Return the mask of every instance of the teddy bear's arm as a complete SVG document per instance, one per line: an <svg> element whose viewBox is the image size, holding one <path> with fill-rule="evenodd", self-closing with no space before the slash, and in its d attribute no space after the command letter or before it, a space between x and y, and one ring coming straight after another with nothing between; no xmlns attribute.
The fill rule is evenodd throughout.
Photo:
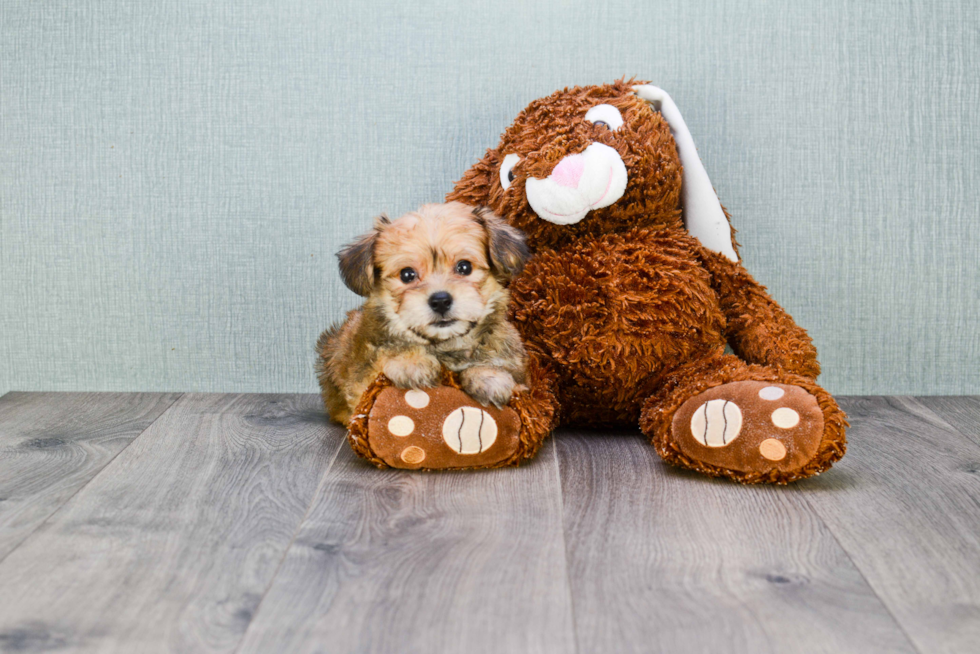
<svg viewBox="0 0 980 654"><path fill-rule="evenodd" d="M814 379L821 373L816 351L807 332L796 324L793 319L739 263L733 262L717 253L704 249L701 258L712 277L712 284L720 299L721 307L727 321L726 338L737 356L750 363L775 366L787 371Z"/></svg>

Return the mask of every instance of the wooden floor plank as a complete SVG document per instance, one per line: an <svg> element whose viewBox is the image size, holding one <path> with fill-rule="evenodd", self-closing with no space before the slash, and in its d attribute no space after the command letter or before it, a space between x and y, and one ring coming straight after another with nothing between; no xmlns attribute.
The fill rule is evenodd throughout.
<svg viewBox="0 0 980 654"><path fill-rule="evenodd" d="M561 529L559 489L554 448L549 443L533 462L520 468L470 472L424 473L373 469L344 447L245 638L241 652L395 652L400 653L573 652L572 630Z"/></svg>
<svg viewBox="0 0 980 654"><path fill-rule="evenodd" d="M922 396L914 399L931 410L961 433L980 446L980 397L972 396Z"/></svg>
<svg viewBox="0 0 980 654"><path fill-rule="evenodd" d="M829 531L800 498L782 487L742 486L667 467L638 432L622 434L562 433L557 440L561 471L568 563L579 652L909 652L915 649Z"/></svg>
<svg viewBox="0 0 980 654"><path fill-rule="evenodd" d="M76 652L227 652L235 649L313 498L318 483L342 442L340 429L326 426L318 396L259 396L185 395L0 565L0 648L22 652L61 650Z"/></svg>
<svg viewBox="0 0 980 654"><path fill-rule="evenodd" d="M830 473L798 484L793 490L814 507L910 637L922 652L976 652L980 641L980 448L921 404L910 398L852 398L840 400L851 421L848 455Z"/></svg>
<svg viewBox="0 0 980 654"><path fill-rule="evenodd" d="M0 398L0 562L166 410L180 394L106 393L9 393Z"/></svg>

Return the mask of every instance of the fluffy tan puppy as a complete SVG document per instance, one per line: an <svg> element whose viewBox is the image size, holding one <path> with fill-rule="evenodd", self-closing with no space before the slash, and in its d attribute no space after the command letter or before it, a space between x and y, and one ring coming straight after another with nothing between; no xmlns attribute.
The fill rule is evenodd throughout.
<svg viewBox="0 0 980 654"><path fill-rule="evenodd" d="M506 287L510 279L521 271L529 255L523 234L486 210L454 202L443 204L428 204L391 222L384 214L375 219L374 229L337 253L344 284L367 300L360 308L349 312L346 321L328 329L319 337L317 373L330 418L345 424L365 389L382 372L399 388L419 388L439 385L443 367L459 373L461 386L477 402L503 407L517 386L524 383L524 346L515 328L505 319L510 295Z"/></svg>

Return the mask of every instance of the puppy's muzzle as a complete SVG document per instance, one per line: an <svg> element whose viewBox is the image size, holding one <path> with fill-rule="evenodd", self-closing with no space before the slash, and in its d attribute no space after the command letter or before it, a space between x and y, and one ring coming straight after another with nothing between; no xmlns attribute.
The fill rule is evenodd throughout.
<svg viewBox="0 0 980 654"><path fill-rule="evenodd" d="M429 307L436 313L442 316L445 316L451 308L453 303L453 297L449 292L443 291L439 291L429 296L428 303Z"/></svg>

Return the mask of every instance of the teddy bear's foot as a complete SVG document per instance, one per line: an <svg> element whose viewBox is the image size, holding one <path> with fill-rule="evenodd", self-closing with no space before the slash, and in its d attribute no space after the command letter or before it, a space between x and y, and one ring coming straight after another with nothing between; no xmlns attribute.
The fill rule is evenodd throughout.
<svg viewBox="0 0 980 654"><path fill-rule="evenodd" d="M445 386L421 390L404 390L391 386L380 393L369 415L367 440L374 454L390 467L413 469L437 469L491 467L511 459L519 448L520 422L515 411L508 407L481 406L460 390Z"/></svg>
<svg viewBox="0 0 980 654"><path fill-rule="evenodd" d="M514 465L536 453L552 426L552 395L541 387L515 393L508 405L502 408L481 405L461 390L456 375L445 372L441 386L409 391L395 387L382 375L365 392L348 425L348 439L355 452L380 467L428 470L487 468Z"/></svg>
<svg viewBox="0 0 980 654"><path fill-rule="evenodd" d="M846 418L830 394L809 379L777 370L747 365L729 354L680 369L663 381L660 391L646 402L641 417L641 426L666 462L714 476L723 476L745 483L786 483L814 475L827 469L844 455Z"/></svg>
<svg viewBox="0 0 980 654"><path fill-rule="evenodd" d="M772 471L791 474L805 466L818 451L824 431L823 413L815 397L798 386L757 381L736 381L711 388L687 400L674 415L670 428L671 438L682 455L710 466L741 473L765 473Z"/></svg>

